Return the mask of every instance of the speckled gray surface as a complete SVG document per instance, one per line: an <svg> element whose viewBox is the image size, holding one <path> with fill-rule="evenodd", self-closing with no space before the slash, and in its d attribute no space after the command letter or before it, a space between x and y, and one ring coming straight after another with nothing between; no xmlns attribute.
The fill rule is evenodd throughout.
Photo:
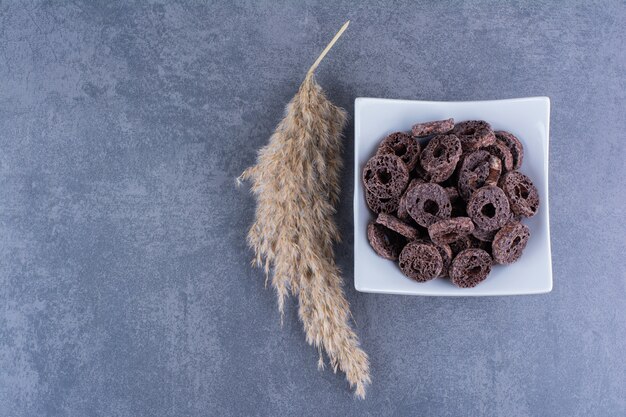
<svg viewBox="0 0 626 417"><path fill-rule="evenodd" d="M0 8L0 416L271 416L275 415L572 416L626 416L626 273L625 269L626 141L625 2L449 2L331 2L247 3L143 2L137 3L81 2L1 3ZM244 234L252 219L254 202L246 188L236 189L232 179L254 160L315 56L347 17L353 24L320 68L318 78L332 99L352 112L355 96L442 100L492 99L547 94L552 100L550 180L554 291L549 295L474 299L404 297L355 293L352 284L351 164L347 164L338 218L346 240L336 249L362 344L371 356L373 383L364 402L353 399L342 376L316 370L317 352L306 344L292 303L281 329L273 291L264 289L262 273L250 268ZM345 159L353 158L351 124L345 139Z"/></svg>

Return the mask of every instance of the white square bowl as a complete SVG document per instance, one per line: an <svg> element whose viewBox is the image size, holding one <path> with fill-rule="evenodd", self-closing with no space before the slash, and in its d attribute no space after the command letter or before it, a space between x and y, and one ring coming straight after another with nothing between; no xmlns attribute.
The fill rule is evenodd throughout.
<svg viewBox="0 0 626 417"><path fill-rule="evenodd" d="M355 183L354 206L354 281L356 290L364 292L436 296L492 296L534 294L550 292L552 288L552 280L548 196L548 164L550 101L548 97L531 97L525 98L489 101L445 102L414 101L372 98L356 98L355 103ZM518 137L524 146L524 159L521 169L536 185L540 198L540 207L537 215L523 221L530 229L531 235L522 257L516 262L508 266L495 265L487 279L474 288L458 288L447 279L438 278L424 283L418 283L404 276L394 262L378 257L369 244L366 232L367 225L374 217L367 207L361 175L364 164L374 153L381 140L387 135L395 131L410 131L412 124L428 121L446 119L452 117L457 122L467 120L487 120L495 130L506 130Z"/></svg>

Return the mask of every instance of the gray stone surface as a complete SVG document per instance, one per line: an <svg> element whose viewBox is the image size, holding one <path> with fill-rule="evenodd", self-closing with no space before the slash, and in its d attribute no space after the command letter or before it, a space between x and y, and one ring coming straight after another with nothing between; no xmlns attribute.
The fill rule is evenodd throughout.
<svg viewBox="0 0 626 417"><path fill-rule="evenodd" d="M626 323L625 218L626 44L624 2L395 2L384 7L376 2L142 2L0 2L0 416L270 416L274 415L573 416L626 416ZM351 164L347 165L338 217L346 240L336 248L361 343L371 356L373 383L364 402L353 399L342 376L316 370L317 352L306 344L292 300L281 329L273 291L264 289L262 273L250 268L245 238L255 204L246 188L235 189L233 178L254 161L256 150L265 143L312 60L347 17L353 23L321 68L317 77L332 99L352 113L355 96L442 100L492 99L547 94L552 100L550 180L554 291L549 295L474 299L387 296L356 293L352 285ZM353 158L351 124L345 137L345 160Z"/></svg>

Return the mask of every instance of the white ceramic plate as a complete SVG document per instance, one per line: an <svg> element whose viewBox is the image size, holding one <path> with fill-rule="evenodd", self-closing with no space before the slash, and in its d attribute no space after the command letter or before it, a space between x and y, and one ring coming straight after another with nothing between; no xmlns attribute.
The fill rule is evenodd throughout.
<svg viewBox="0 0 626 417"><path fill-rule="evenodd" d="M492 296L546 293L552 290L552 281L548 196L548 155L550 100L546 97L525 98L489 101L459 102L438 102L361 98L355 99L355 180L354 213L355 289L364 292L440 296ZM505 266L495 265L487 279L474 288L465 289L457 288L447 279L438 278L424 283L418 283L404 276L394 262L379 257L369 245L366 234L367 223L375 217L367 208L361 176L364 164L374 153L381 140L387 135L395 131L409 131L414 123L445 119L452 117L456 122L479 119L488 121L495 130L506 130L517 136L524 146L525 154L521 171L531 178L538 190L540 198L539 213L523 222L530 227L531 236L522 256L516 263Z"/></svg>

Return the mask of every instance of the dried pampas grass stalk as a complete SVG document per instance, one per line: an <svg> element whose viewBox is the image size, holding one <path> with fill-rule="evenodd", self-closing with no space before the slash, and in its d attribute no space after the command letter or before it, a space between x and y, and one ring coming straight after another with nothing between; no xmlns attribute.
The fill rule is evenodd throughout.
<svg viewBox="0 0 626 417"><path fill-rule="evenodd" d="M340 189L341 151L341 139L347 116L345 111L330 102L314 78L314 71L348 25L347 21L310 68L297 93L286 107L286 113L267 144L259 151L256 165L249 168L239 177L239 181L250 179L257 202L254 222L248 234L248 242L256 256L255 263L264 270L276 291L282 322L285 300L290 292L299 299L299 315L305 331L307 342L320 350L319 366L323 367L322 349L327 353L333 370L341 369L358 397L364 398L366 385L370 384L369 361L349 323L350 311L342 289L342 279L334 258L333 244L339 240L339 232L333 219Z"/></svg>

